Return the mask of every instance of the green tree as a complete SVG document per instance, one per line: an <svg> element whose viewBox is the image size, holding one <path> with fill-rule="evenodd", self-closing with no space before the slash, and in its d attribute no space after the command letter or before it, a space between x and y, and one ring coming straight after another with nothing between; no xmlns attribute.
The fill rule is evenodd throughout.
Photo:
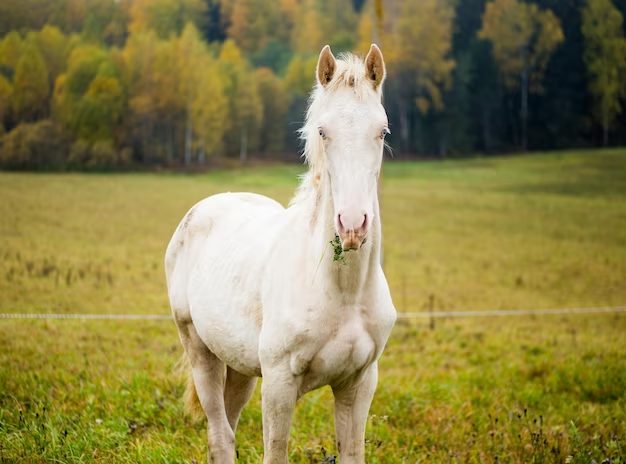
<svg viewBox="0 0 626 464"><path fill-rule="evenodd" d="M21 55L22 46L23 40L19 33L15 31L10 31L0 42L0 71L9 78L12 78L14 72Z"/></svg>
<svg viewBox="0 0 626 464"><path fill-rule="evenodd" d="M317 56L310 56L306 58L301 55L295 55L292 59L287 67L284 80L285 86L291 94L306 98L315 82L315 70L317 62Z"/></svg>
<svg viewBox="0 0 626 464"><path fill-rule="evenodd" d="M595 100L595 112L602 126L603 132L603 145L607 147L609 140L609 130L622 109L620 99L626 97L626 41L623 30L623 16L610 0L588 0L582 12L582 32L585 39L585 45L584 58L589 76L589 89Z"/></svg>
<svg viewBox="0 0 626 464"><path fill-rule="evenodd" d="M54 114L75 136L91 142L99 140L108 140L114 138L116 130L121 122L125 107L125 97L119 68L112 61L110 53L103 49L96 46L86 45L75 49L69 57L67 73L62 75L57 79L54 98Z"/></svg>
<svg viewBox="0 0 626 464"><path fill-rule="evenodd" d="M15 117L17 121L33 121L46 116L49 110L48 98L50 93L50 87L48 79L48 71L42 55L36 46L32 41L27 41L22 48L21 54L16 66L13 82L12 104Z"/></svg>
<svg viewBox="0 0 626 464"><path fill-rule="evenodd" d="M27 37L27 40L32 40L40 51L45 62L48 73L48 77L50 88L53 88L56 79L65 69L69 55L71 46L69 37L65 35L55 26L46 25L39 32L30 32Z"/></svg>
<svg viewBox="0 0 626 464"><path fill-rule="evenodd" d="M493 55L505 85L512 90L519 89L521 98L521 123L522 128L521 141L523 150L527 150L528 98L529 92L540 92L542 79L551 56L564 39L559 19L549 10L542 10L535 4L523 3L517 0L495 0L487 4L483 17L482 27L478 34L479 38L491 41Z"/></svg>
<svg viewBox="0 0 626 464"><path fill-rule="evenodd" d="M263 108L262 125L259 132L259 148L262 153L269 154L275 154L282 153L284 149L285 137L286 133L285 128L285 120L287 112L289 108L290 100L289 95L282 81L268 68L260 68L255 71L255 79L258 84L259 94Z"/></svg>

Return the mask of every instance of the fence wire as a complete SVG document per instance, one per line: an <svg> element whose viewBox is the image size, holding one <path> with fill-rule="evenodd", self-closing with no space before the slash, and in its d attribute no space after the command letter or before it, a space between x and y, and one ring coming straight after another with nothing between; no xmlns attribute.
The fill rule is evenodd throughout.
<svg viewBox="0 0 626 464"><path fill-rule="evenodd" d="M490 317L527 316L561 315L619 313L626 313L626 306L609 307L566 308L544 309L485 310L424 311L416 312L398 312L398 319L426 319L459 318ZM171 315L161 314L145 314L131 313L127 314L105 313L97 313L93 314L85 313L16 313L0 313L0 319L57 319L92 320L172 320Z"/></svg>

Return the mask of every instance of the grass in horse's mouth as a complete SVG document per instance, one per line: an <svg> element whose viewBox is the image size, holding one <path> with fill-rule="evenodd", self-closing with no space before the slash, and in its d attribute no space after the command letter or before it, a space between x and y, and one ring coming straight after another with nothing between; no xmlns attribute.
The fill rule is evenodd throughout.
<svg viewBox="0 0 626 464"><path fill-rule="evenodd" d="M343 248L340 237L336 233L333 240L329 242L333 249L334 254L333 257L333 261L339 261L343 264L346 264L346 260Z"/></svg>

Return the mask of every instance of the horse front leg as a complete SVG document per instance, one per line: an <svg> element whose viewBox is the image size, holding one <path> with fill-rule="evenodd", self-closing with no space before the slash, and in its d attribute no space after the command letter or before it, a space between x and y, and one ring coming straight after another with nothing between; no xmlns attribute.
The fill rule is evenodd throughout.
<svg viewBox="0 0 626 464"><path fill-rule="evenodd" d="M376 362L369 366L362 376L353 383L337 388L332 388L335 400L335 418L336 442L341 464L363 464L365 460L365 431L368 413L376 389L378 374Z"/></svg>
<svg viewBox="0 0 626 464"><path fill-rule="evenodd" d="M288 442L293 413L298 393L294 376L287 366L284 368L264 369L262 383L262 405L264 448L264 464L288 464Z"/></svg>

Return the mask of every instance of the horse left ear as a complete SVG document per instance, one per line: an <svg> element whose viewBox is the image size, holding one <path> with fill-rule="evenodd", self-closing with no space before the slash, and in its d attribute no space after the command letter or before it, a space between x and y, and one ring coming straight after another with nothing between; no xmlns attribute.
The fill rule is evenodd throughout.
<svg viewBox="0 0 626 464"><path fill-rule="evenodd" d="M336 69L336 61L334 55L333 55L329 45L325 45L321 51L319 57L316 72L317 77L318 81L321 85L325 87L331 81L333 76Z"/></svg>
<svg viewBox="0 0 626 464"><path fill-rule="evenodd" d="M371 44L370 49L365 59L366 75L373 83L374 89L378 89L385 79L386 73L384 61L382 53L379 47L375 44Z"/></svg>

